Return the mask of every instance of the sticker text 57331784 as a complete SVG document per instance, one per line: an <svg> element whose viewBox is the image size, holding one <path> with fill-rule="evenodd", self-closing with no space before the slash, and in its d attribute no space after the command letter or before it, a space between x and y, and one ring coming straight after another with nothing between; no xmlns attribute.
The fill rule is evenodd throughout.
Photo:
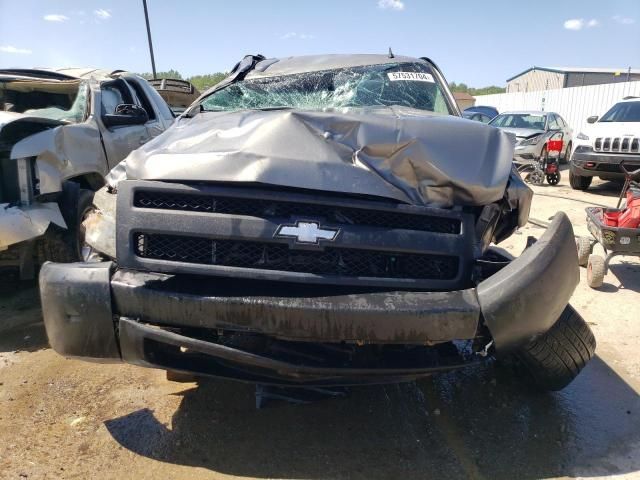
<svg viewBox="0 0 640 480"><path fill-rule="evenodd" d="M427 73L415 72L389 72L387 74L390 81L416 81L434 83L434 79L432 75Z"/></svg>

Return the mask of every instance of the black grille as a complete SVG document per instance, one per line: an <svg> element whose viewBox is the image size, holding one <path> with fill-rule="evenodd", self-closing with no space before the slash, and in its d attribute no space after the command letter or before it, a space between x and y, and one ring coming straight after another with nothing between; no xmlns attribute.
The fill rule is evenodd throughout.
<svg viewBox="0 0 640 480"><path fill-rule="evenodd" d="M327 248L322 251L294 250L285 244L258 242L246 242L231 240L214 240L205 238L157 234L148 234L138 233L134 235L135 254L140 257L161 260L223 266L350 277L362 277L451 280L455 278L458 272L459 257L442 255L392 253L367 250L332 248Z"/></svg>
<svg viewBox="0 0 640 480"><path fill-rule="evenodd" d="M255 198L243 198L194 194L169 193L154 191L136 191L134 199L134 206L142 208L189 211L252 216L263 218L318 217L335 224L345 224L387 228L393 228L453 234L459 234L461 226L459 219L392 211L385 211L308 203L301 203Z"/></svg>

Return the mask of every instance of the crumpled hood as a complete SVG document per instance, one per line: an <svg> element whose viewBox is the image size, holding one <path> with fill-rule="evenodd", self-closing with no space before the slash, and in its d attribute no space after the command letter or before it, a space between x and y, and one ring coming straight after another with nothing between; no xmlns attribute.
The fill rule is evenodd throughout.
<svg viewBox="0 0 640 480"><path fill-rule="evenodd" d="M285 110L202 113L192 118L180 118L173 127L129 156L119 170L112 172L111 179L116 181L125 177L131 179L257 183L314 190L378 196L418 205L435 205L445 207L456 205L483 205L502 199L511 171L514 144L510 136L490 126L456 117L427 114L423 111L398 106L318 111Z"/></svg>
<svg viewBox="0 0 640 480"><path fill-rule="evenodd" d="M24 117L24 115L19 113L0 111L0 129L6 124L10 122Z"/></svg>
<svg viewBox="0 0 640 480"><path fill-rule="evenodd" d="M41 131L64 124L64 122L58 120L48 119L21 113L0 111L0 150L10 150L13 145L20 140ZM10 128L11 125L16 128Z"/></svg>

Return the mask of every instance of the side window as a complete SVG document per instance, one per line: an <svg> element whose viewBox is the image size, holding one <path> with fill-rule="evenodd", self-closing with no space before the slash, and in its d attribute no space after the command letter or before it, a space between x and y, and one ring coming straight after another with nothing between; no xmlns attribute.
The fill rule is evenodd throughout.
<svg viewBox="0 0 640 480"><path fill-rule="evenodd" d="M560 128L559 124L558 123L554 114L550 114L548 118L548 129L551 130L559 130Z"/></svg>
<svg viewBox="0 0 640 480"><path fill-rule="evenodd" d="M102 114L111 114L115 112L116 107L120 104L127 103L124 98L123 92L122 91L117 84L111 84L109 85L103 85L101 91Z"/></svg>
<svg viewBox="0 0 640 480"><path fill-rule="evenodd" d="M557 121L561 129L566 127L566 123L563 119L563 118L558 115L556 115Z"/></svg>
<svg viewBox="0 0 640 480"><path fill-rule="evenodd" d="M148 98L142 87L134 80L128 79L127 84L132 88L136 102L139 105L146 111L148 116L149 120L156 120L156 115L151 103Z"/></svg>

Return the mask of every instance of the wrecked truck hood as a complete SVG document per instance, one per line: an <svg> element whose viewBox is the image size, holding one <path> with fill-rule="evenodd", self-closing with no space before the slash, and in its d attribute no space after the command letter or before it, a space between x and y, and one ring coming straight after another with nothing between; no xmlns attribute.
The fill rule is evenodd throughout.
<svg viewBox="0 0 640 480"><path fill-rule="evenodd" d="M4 126L10 123L17 121L40 123L47 125L62 125L66 123L66 122L60 120L50 119L45 118L21 113L0 111L0 129Z"/></svg>
<svg viewBox="0 0 640 480"><path fill-rule="evenodd" d="M19 113L0 111L0 128L6 124L14 120L24 117L24 115Z"/></svg>
<svg viewBox="0 0 640 480"><path fill-rule="evenodd" d="M280 110L201 113L192 118L182 118L161 136L131 154L120 168L113 172L110 180L129 179L254 183L391 198L406 203L447 207L455 205L484 205L502 199L510 175L513 155L513 142L508 135L495 128L456 117L431 114L403 107L374 107L320 111Z"/></svg>
<svg viewBox="0 0 640 480"><path fill-rule="evenodd" d="M21 113L0 111L0 151L6 150L10 151L13 145L21 139L47 129L66 124L59 120L48 119Z"/></svg>

